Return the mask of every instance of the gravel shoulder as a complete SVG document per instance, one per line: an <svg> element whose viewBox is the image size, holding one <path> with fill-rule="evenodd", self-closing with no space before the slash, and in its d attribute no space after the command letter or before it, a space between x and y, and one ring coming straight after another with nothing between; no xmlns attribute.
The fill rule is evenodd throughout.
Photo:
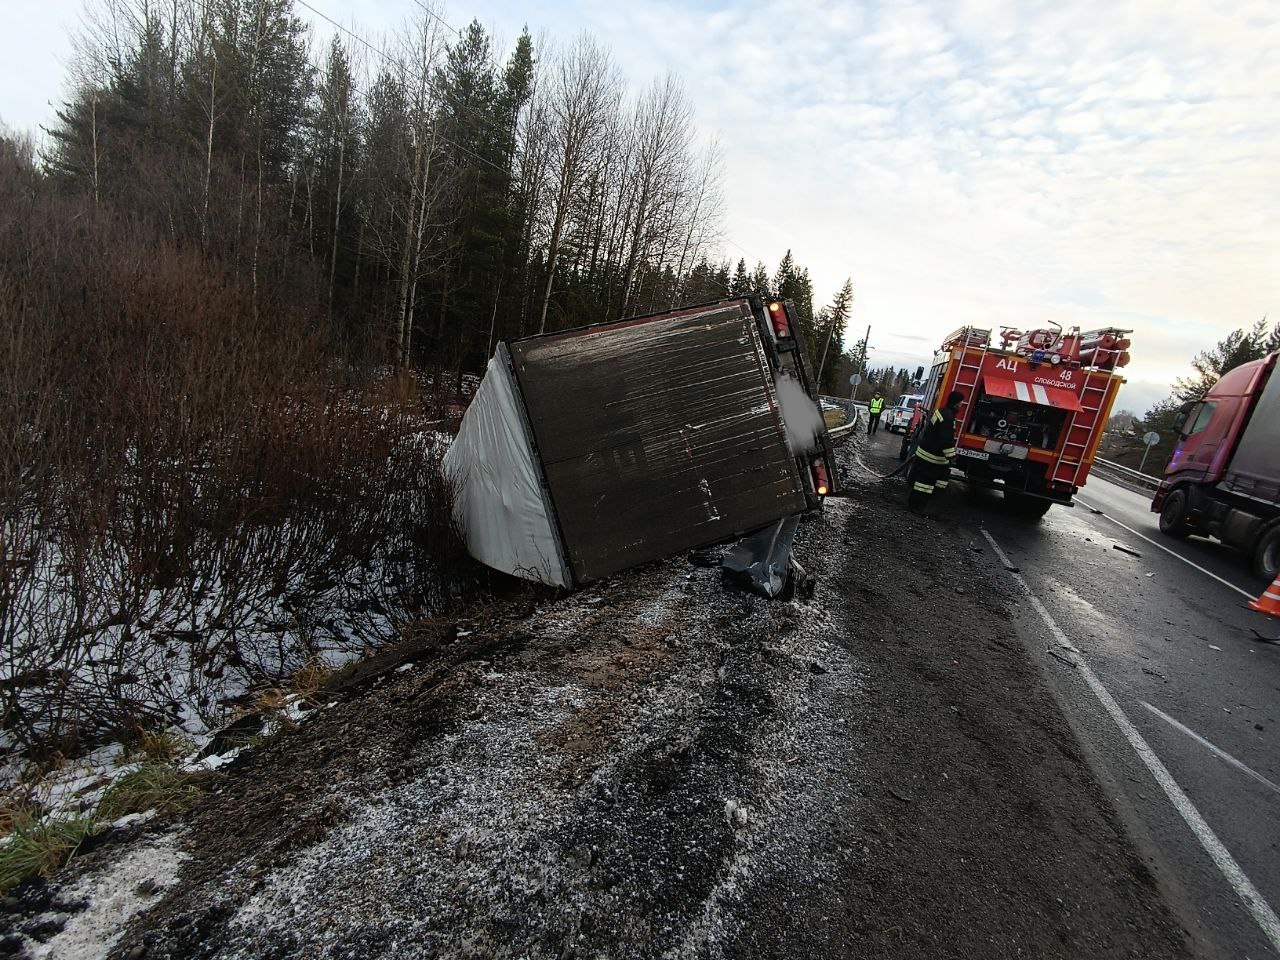
<svg viewBox="0 0 1280 960"><path fill-rule="evenodd" d="M911 516L901 506L903 487L869 479L845 452L852 490L801 527L797 556L818 578L813 599L769 603L724 590L718 572L672 559L561 599L496 605L459 629L454 622L418 624L401 649L297 728L236 759L213 794L183 819L148 829L180 832L181 870L111 947L116 958L633 957L1186 957L1189 943L1131 845L1015 631L1010 611L1014 598L973 525ZM127 846L106 842L28 903L57 903L57 889L102 869Z"/></svg>

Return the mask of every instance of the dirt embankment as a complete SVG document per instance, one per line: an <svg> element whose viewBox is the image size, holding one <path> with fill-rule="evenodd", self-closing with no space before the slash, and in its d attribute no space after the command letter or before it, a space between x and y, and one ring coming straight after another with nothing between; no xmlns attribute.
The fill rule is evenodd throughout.
<svg viewBox="0 0 1280 960"><path fill-rule="evenodd" d="M855 479L852 499L831 501L824 516L803 524L798 555L819 579L813 600L768 603L723 591L718 572L670 560L532 611L499 611L450 644L425 643L415 657L234 764L221 788L181 823L187 859L177 882L117 941L114 957L324 958L423 957L1180 957L1188 954L1183 935L1125 837L1018 639L1007 612L1012 600L988 554L969 548L977 529L910 516L901 507L902 488ZM89 872L112 852L109 844L80 863Z"/></svg>

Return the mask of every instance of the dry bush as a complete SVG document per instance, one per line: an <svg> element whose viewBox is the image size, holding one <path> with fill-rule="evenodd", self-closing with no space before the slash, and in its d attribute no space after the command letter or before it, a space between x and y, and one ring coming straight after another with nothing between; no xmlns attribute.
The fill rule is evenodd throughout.
<svg viewBox="0 0 1280 960"><path fill-rule="evenodd" d="M194 753L196 746L195 740L169 730L143 732L138 745L138 751L150 761L173 763Z"/></svg>
<svg viewBox="0 0 1280 960"><path fill-rule="evenodd" d="M318 658L313 658L303 665L294 673L291 684L293 693L302 697L310 697L322 688L325 683L334 673L334 669Z"/></svg>
<svg viewBox="0 0 1280 960"><path fill-rule="evenodd" d="M441 444L431 435L416 384L357 369L346 361L303 296L293 300L254 288L241 268L179 245L130 220L56 194L28 197L0 170L0 210L15 191L29 202L12 217L0 217L0 646L0 745L39 752L71 751L99 738L136 739L138 730L180 719L220 720L245 686L283 681L319 655L352 653L387 637L396 622L445 601L466 584L471 566L452 521L452 496L440 469Z"/></svg>

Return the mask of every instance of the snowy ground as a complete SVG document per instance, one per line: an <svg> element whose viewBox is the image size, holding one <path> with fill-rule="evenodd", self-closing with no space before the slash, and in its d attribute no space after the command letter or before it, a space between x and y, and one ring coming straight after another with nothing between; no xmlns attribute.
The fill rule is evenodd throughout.
<svg viewBox="0 0 1280 960"><path fill-rule="evenodd" d="M174 834L166 834L141 840L124 850L98 873L88 873L63 891L60 903L36 916L35 923L44 925L46 931L58 930L43 941L34 938L28 941L29 955L35 960L96 960L107 955L123 933L129 921L156 900L157 896L172 886L185 855L176 846Z"/></svg>

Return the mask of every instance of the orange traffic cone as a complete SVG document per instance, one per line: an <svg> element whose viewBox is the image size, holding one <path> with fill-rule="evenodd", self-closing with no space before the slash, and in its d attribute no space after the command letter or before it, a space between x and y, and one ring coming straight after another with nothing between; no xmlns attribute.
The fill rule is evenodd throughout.
<svg viewBox="0 0 1280 960"><path fill-rule="evenodd" d="M1280 574L1278 574L1270 587L1265 590L1257 600L1249 601L1248 606L1254 610L1273 616L1280 616Z"/></svg>

